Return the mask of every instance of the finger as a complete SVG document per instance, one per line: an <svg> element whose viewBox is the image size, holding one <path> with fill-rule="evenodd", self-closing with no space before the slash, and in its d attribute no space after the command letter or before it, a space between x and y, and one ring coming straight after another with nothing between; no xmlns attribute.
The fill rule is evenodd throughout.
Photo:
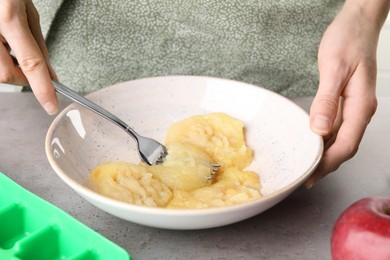
<svg viewBox="0 0 390 260"><path fill-rule="evenodd" d="M335 171L341 165L342 161L343 152L336 147L339 145L336 141L329 149L325 151L321 160L321 161L315 171L309 178L305 183L305 186L309 189L311 188L328 174Z"/></svg>
<svg viewBox="0 0 390 260"><path fill-rule="evenodd" d="M34 5L31 1L28 1L26 10L27 14L27 19L30 29L30 30L38 45L42 53L48 67L49 73L52 79L58 80L58 78L55 72L50 63L50 61L47 47L42 32L40 25L40 21L39 14Z"/></svg>
<svg viewBox="0 0 390 260"><path fill-rule="evenodd" d="M58 108L58 104L54 88L53 88L48 68L44 57L38 45L29 28L26 13L18 13L12 17L3 21L3 28L10 28L1 32L10 46L19 62L20 67L27 79L37 99L45 110L50 114L55 114Z"/></svg>
<svg viewBox="0 0 390 260"><path fill-rule="evenodd" d="M330 61L324 62L319 66L320 72L320 82L318 90L311 107L310 112L310 125L312 130L316 133L323 136L330 134L339 109L339 100L342 92L351 75L351 70L343 63L337 60L330 59Z"/></svg>
<svg viewBox="0 0 390 260"><path fill-rule="evenodd" d="M20 86L24 86L28 85L28 83L27 79L23 73L20 69L13 61L13 60L10 55L8 49L4 45L0 43L0 82L3 83L11 84Z"/></svg>
<svg viewBox="0 0 390 260"><path fill-rule="evenodd" d="M0 43L2 43L9 53L11 50L7 42L3 36L1 34L0 37Z"/></svg>
<svg viewBox="0 0 390 260"><path fill-rule="evenodd" d="M356 120L352 119L348 119L343 122L333 144L324 152L323 156L319 165L316 170L311 177L307 180L306 185L309 188L326 176L328 174L337 170L342 163L350 159L355 155L357 151L367 125L368 124L362 124L360 119Z"/></svg>

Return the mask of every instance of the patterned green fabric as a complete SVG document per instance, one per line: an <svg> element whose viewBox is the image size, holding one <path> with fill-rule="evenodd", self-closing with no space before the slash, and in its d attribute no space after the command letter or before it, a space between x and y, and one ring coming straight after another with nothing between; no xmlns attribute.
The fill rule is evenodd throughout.
<svg viewBox="0 0 390 260"><path fill-rule="evenodd" d="M137 0L130 1L118 0L65 0L59 9L47 35L47 42L53 66L62 82L78 91L89 92L119 82L140 78L165 75L197 75L219 77L237 80L262 86L287 96L314 95L318 86L317 51L322 34L343 4L342 0L218 0L165 0L159 1ZM33 2L44 2L43 6L47 5L47 0L37 0Z"/></svg>
<svg viewBox="0 0 390 260"><path fill-rule="evenodd" d="M33 2L39 12L40 17L41 29L44 37L46 38L47 34L49 31L53 20L58 10L64 1L65 0L50 0L50 2L46 0L33 0Z"/></svg>

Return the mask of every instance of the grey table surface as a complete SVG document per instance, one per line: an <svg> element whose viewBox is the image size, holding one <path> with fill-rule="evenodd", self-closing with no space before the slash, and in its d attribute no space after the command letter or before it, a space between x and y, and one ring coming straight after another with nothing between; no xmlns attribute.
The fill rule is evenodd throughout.
<svg viewBox="0 0 390 260"><path fill-rule="evenodd" d="M346 207L361 198L375 196L390 196L390 137L390 98L379 98L379 107L367 130L357 155L310 190L302 186L280 203L265 212L244 221L223 227L202 230L182 231L160 229L143 226L122 220L94 207L80 197L57 177L46 158L44 144L46 133L54 117L46 114L41 108L31 93L0 93L0 171L23 187L55 205L88 226L127 250L134 259L308 259L330 259L330 237L332 228L337 218ZM296 103L308 111L313 99L309 97L293 99ZM70 102L60 97L61 109Z"/></svg>

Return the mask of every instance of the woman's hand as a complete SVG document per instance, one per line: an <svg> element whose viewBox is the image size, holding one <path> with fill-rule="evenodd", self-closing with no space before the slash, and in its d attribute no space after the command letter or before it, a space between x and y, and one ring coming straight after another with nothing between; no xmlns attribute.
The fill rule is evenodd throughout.
<svg viewBox="0 0 390 260"><path fill-rule="evenodd" d="M53 114L57 112L58 104L55 92L51 82L51 78L56 78L55 74L49 63L48 53L40 26L38 13L31 0L2 0L0 7L0 83L5 83L24 86L30 85L37 99L48 114ZM11 49L18 60L19 66L15 64L10 54Z"/></svg>
<svg viewBox="0 0 390 260"><path fill-rule="evenodd" d="M335 171L341 164L354 156L357 151L365 130L376 110L377 102L375 90L376 84L376 52L379 34L389 10L390 1L378 0L374 1L363 1L361 5L356 4L360 1L347 1L341 11L324 34L319 48L318 61L320 76L319 88L311 107L310 116L311 129L324 137L325 149L322 160L316 170L306 183L309 188L329 173Z"/></svg>

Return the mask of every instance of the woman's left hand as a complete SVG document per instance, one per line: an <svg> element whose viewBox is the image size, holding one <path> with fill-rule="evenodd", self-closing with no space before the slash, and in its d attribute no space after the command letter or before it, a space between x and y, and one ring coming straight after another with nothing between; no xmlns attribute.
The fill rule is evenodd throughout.
<svg viewBox="0 0 390 260"><path fill-rule="evenodd" d="M326 175L336 170L341 164L354 156L357 151L367 126L375 112L377 107L376 90L376 51L380 30L383 23L377 21L384 21L388 12L389 1L381 1L388 7L383 19L373 18L368 11L379 10L366 8L363 4L360 8L354 1L347 1L339 14L325 32L319 48L318 61L320 80L318 91L312 103L310 114L310 124L313 131L323 136L325 145L324 153L321 161L316 170L306 182L306 186L310 188Z"/></svg>

